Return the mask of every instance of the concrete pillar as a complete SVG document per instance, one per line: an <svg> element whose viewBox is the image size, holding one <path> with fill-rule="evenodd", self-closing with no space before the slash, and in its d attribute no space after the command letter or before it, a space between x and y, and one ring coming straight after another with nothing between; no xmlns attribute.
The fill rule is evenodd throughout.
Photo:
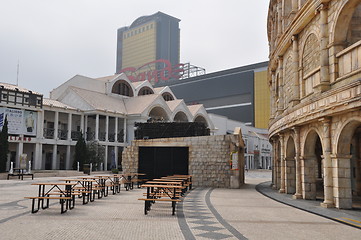
<svg viewBox="0 0 361 240"><path fill-rule="evenodd" d="M72 169L71 160L71 146L69 145L67 145L66 154L66 168L67 170Z"/></svg>
<svg viewBox="0 0 361 240"><path fill-rule="evenodd" d="M42 163L42 151L41 153L42 149L41 148L42 144L38 143L36 143L35 146L34 161L32 167L33 165L33 169L41 169Z"/></svg>
<svg viewBox="0 0 361 240"><path fill-rule="evenodd" d="M330 87L329 63L329 51L328 46L329 42L328 25L328 8L327 3L321 3L317 9L320 13L320 18L319 22L320 26L320 66L321 64L320 73L320 84L317 86L314 87L318 90L316 91L322 92L327 91Z"/></svg>
<svg viewBox="0 0 361 240"><path fill-rule="evenodd" d="M107 163L108 155L108 147L106 144L105 148L104 161L103 160L104 164L103 162L104 166L104 171L107 171L108 169Z"/></svg>
<svg viewBox="0 0 361 240"><path fill-rule="evenodd" d="M82 133L84 135L86 131L85 127L84 123L85 125L84 120L84 116L82 115L80 115L80 130Z"/></svg>
<svg viewBox="0 0 361 240"><path fill-rule="evenodd" d="M54 139L58 139L58 135L59 123L58 125L59 121L59 112L56 111L55 113L54 124Z"/></svg>
<svg viewBox="0 0 361 240"><path fill-rule="evenodd" d="M286 175L285 167L286 169L285 162L286 160L284 156L284 137L283 135L279 135L280 141L280 145L281 145L280 149L281 149L280 155L281 165L281 172L280 187L279 192L281 193L285 193L285 182L286 178L285 173Z"/></svg>
<svg viewBox="0 0 361 240"><path fill-rule="evenodd" d="M293 194L293 199L301 199L302 197L302 177L301 168L300 149L300 144L301 146L300 139L300 131L299 127L294 127L293 129L295 133L294 137L295 145L295 155L296 173L296 191L294 195Z"/></svg>
<svg viewBox="0 0 361 240"><path fill-rule="evenodd" d="M297 35L293 35L292 37L293 47L293 72L294 80L292 89L293 91L293 96L291 100L291 102L292 106L293 106L297 105L300 101L300 90L299 71L299 54L298 41L298 37Z"/></svg>
<svg viewBox="0 0 361 240"><path fill-rule="evenodd" d="M99 141L99 114L96 114L95 125L95 140L98 141Z"/></svg>
<svg viewBox="0 0 361 240"><path fill-rule="evenodd" d="M343 209L352 209L352 198L351 175L351 155L333 154L331 156L332 161L333 177L333 191L335 207Z"/></svg>
<svg viewBox="0 0 361 240"><path fill-rule="evenodd" d="M58 169L57 168L57 146L55 143L53 146L52 164L52 170Z"/></svg>
<svg viewBox="0 0 361 240"><path fill-rule="evenodd" d="M126 118L123 118L124 123L123 124L123 142L126 143L127 141L128 130L127 126L127 122L128 122ZM133 126L131 130L131 131L133 134L134 137L134 124L133 122Z"/></svg>
<svg viewBox="0 0 361 240"><path fill-rule="evenodd" d="M115 117L115 129L114 127L115 131L115 142L118 142L118 117Z"/></svg>
<svg viewBox="0 0 361 240"><path fill-rule="evenodd" d="M324 188L324 200L321 204L322 207L334 207L333 192L333 182L331 154L331 119L329 118L323 118L325 119L321 119L321 120L323 124L323 156L324 178L324 184L323 182Z"/></svg>
<svg viewBox="0 0 361 240"><path fill-rule="evenodd" d="M106 133L105 137L105 141L108 142L109 140L108 135L109 137L109 117L107 114L106 116L105 131L105 135Z"/></svg>
<svg viewBox="0 0 361 240"><path fill-rule="evenodd" d="M68 131L67 138L69 140L71 140L72 126L72 115L70 112L68 115L68 126L67 133Z"/></svg>
<svg viewBox="0 0 361 240"><path fill-rule="evenodd" d="M85 118L84 121L84 139L87 140L88 130L88 115L87 115L83 118Z"/></svg>
<svg viewBox="0 0 361 240"><path fill-rule="evenodd" d="M316 164L317 160L315 156L300 156L301 164L302 184L302 195L303 199L314 200L316 199L316 178L315 174Z"/></svg>

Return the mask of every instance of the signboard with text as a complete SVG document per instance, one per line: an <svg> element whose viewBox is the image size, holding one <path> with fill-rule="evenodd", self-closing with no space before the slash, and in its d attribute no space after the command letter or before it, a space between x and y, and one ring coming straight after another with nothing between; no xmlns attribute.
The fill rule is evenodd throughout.
<svg viewBox="0 0 361 240"><path fill-rule="evenodd" d="M11 134L16 134L20 135L21 134L33 136L36 136L37 116L37 112L29 111L20 109L4 108L0 108L0 130L2 130L2 128L5 122L5 118L7 118L8 124L8 133Z"/></svg>

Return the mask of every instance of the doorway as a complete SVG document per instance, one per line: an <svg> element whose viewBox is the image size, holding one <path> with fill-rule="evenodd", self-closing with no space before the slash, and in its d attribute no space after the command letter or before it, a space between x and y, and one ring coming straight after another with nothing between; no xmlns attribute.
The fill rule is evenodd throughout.
<svg viewBox="0 0 361 240"><path fill-rule="evenodd" d="M188 175L188 173L189 151L188 147L139 147L139 165L138 169L139 173L146 173L146 178L150 179L159 178L165 176L176 174Z"/></svg>

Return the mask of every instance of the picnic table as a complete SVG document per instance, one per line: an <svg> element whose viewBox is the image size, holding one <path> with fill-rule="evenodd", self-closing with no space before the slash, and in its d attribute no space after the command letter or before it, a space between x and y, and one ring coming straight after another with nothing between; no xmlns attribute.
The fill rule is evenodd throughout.
<svg viewBox="0 0 361 240"><path fill-rule="evenodd" d="M20 179L23 180L23 177L26 176L31 176L33 181L34 177L34 174L30 173L27 172L27 169L21 168L13 168L13 173L8 173L7 178L8 181L9 179L9 177L12 176L16 176Z"/></svg>
<svg viewBox="0 0 361 240"><path fill-rule="evenodd" d="M73 183L77 184L73 187L73 193L76 193L80 196L78 197L83 199L83 204L87 204L89 201L92 202L93 202L95 198L95 194L97 190L96 186L95 186L92 184L97 182L96 181L92 179L61 179L58 181L64 181L67 183Z"/></svg>
<svg viewBox="0 0 361 240"><path fill-rule="evenodd" d="M38 185L38 196L34 197L24 197L28 199L32 199L32 213L38 212L40 208L45 209L49 207L49 199L55 199L60 201L61 207L61 213L65 213L69 209L73 209L75 205L75 195L72 189L77 183L53 183L45 182L43 183L33 183L32 185ZM35 202L37 199L37 209L35 209ZM46 200L46 205L44 205L44 200ZM48 187L48 190L45 188Z"/></svg>
<svg viewBox="0 0 361 240"><path fill-rule="evenodd" d="M137 200L142 200L145 202L144 209L144 213L146 216L149 210L150 212L151 206L151 205L157 201L170 201L172 204L172 216L173 214L174 216L175 212L176 203L181 201L180 196L178 190L182 190L184 187L178 184L176 185L171 185L162 183L150 184L146 183L141 186L147 188L146 197L147 198L140 198Z"/></svg>

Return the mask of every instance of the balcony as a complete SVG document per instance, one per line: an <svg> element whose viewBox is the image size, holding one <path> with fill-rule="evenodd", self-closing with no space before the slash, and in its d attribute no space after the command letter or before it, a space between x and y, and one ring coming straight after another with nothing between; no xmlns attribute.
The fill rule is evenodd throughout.
<svg viewBox="0 0 361 240"><path fill-rule="evenodd" d="M63 130L59 129L58 132L58 138L62 140L66 140L68 135L68 131L67 130Z"/></svg>
<svg viewBox="0 0 361 240"><path fill-rule="evenodd" d="M338 60L338 78L335 80L337 81L345 79L351 76L356 74L361 73L361 40L348 47L337 54L336 56Z"/></svg>
<svg viewBox="0 0 361 240"><path fill-rule="evenodd" d="M53 139L54 137L54 135L55 129L51 128L44 128L43 130L43 134L44 138L49 139Z"/></svg>

